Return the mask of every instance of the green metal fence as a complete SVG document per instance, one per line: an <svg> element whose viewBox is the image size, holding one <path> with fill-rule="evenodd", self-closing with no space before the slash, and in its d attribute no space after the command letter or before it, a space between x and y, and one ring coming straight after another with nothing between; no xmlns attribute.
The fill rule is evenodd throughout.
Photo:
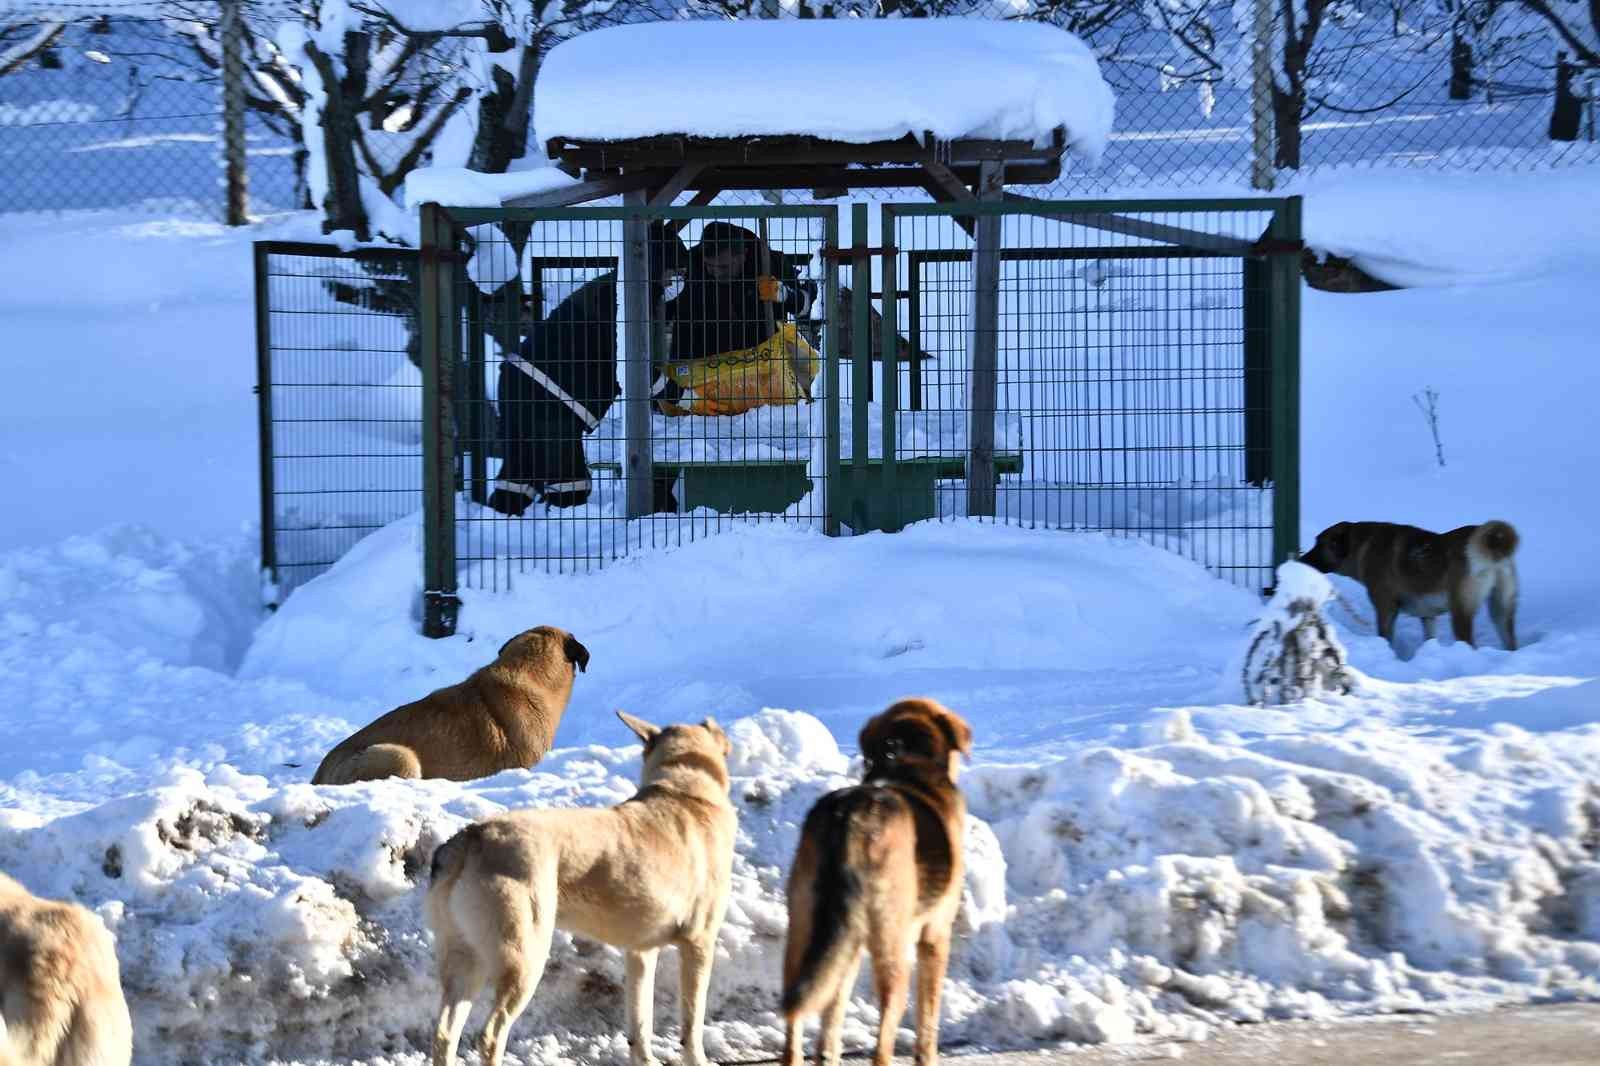
<svg viewBox="0 0 1600 1066"><path fill-rule="evenodd" d="M419 298L423 378L425 632L452 632L458 588L504 589L526 570L588 570L645 547L677 544L748 521L797 521L838 535L956 517L1138 537L1194 558L1230 581L1259 590L1295 545L1298 491L1299 201L1251 199L1045 203L1037 201L835 207L424 209Z"/></svg>
<svg viewBox="0 0 1600 1066"><path fill-rule="evenodd" d="M899 477L865 488L900 521L964 516L1041 528L1092 530L1137 537L1194 559L1236 584L1259 589L1271 584L1271 567L1293 550L1297 516L1299 201L1249 199L884 206L882 232L895 254L881 259L882 296L924 357L908 365L884 364L879 419L885 465L893 453ZM981 237L985 218L996 223L989 253Z"/></svg>
<svg viewBox="0 0 1600 1066"><path fill-rule="evenodd" d="M1184 554L1246 588L1270 584L1271 566L1294 550L1298 492L1299 201L1255 199L827 207L427 211L424 250L343 252L331 246L264 242L257 246L263 559L276 598L323 570L365 534L425 507L430 632L448 632L458 587L504 588L526 570L587 570L644 547L677 544L741 523L785 520L843 534L957 517L1133 536ZM705 353L776 337L767 359L704 361ZM778 362L793 376L775 384L744 372ZM703 371L687 388L668 378L687 363ZM744 303L706 298L712 290L758 294ZM721 290L706 268L723 251ZM708 398L741 410L706 414Z"/></svg>

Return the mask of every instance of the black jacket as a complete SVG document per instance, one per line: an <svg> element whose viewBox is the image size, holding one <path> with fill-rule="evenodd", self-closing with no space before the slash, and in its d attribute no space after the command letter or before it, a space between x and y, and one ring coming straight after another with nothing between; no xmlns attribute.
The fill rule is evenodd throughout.
<svg viewBox="0 0 1600 1066"><path fill-rule="evenodd" d="M672 328L672 358L691 359L751 348L768 338L788 313L803 315L810 307L811 295L807 287L791 282L782 285L779 301L767 305L760 300L757 280L753 277L724 282L711 277L690 275L686 280L680 293L665 305L665 318ZM773 312L774 324L769 325L767 315L769 307Z"/></svg>

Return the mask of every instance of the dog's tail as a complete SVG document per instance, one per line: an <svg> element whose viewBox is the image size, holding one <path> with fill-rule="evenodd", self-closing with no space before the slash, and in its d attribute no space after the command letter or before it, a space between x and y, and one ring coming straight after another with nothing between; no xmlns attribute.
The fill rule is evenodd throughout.
<svg viewBox="0 0 1600 1066"><path fill-rule="evenodd" d="M811 811L802 832L802 848L809 846L814 858L809 929L805 924L807 916L791 916L790 936L802 933L805 942L792 948L786 961L782 1009L787 1018L815 1014L834 996L861 947L869 919L865 883L882 860L875 842L885 820L903 811L901 801L883 789L856 786L826 795Z"/></svg>
<svg viewBox="0 0 1600 1066"><path fill-rule="evenodd" d="M438 885L442 881L458 875L468 859L479 850L483 831L482 823L474 823L459 831L444 843L437 847L433 853L430 866L430 887Z"/></svg>
<svg viewBox="0 0 1600 1066"><path fill-rule="evenodd" d="M1492 562L1497 563L1509 558L1516 552L1520 542L1519 536L1515 528L1505 521L1497 520L1490 520L1478 526L1471 536L1469 545Z"/></svg>

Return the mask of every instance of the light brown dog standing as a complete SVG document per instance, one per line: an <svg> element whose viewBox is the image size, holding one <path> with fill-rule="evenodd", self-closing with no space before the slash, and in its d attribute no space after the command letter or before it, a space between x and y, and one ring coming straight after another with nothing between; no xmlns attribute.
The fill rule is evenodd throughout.
<svg viewBox="0 0 1600 1066"><path fill-rule="evenodd" d="M313 778L312 784L343 784L391 777L472 780L507 770L534 766L549 750L571 694L576 673L585 670L591 655L574 636L556 627L541 626L516 635L501 648L495 660L463 681L385 714L335 747L324 759Z"/></svg>
<svg viewBox="0 0 1600 1066"><path fill-rule="evenodd" d="M817 1048L818 1063L838 1066L842 1024L864 951L871 954L880 1017L874 1066L890 1066L910 980L910 954L915 944L917 977L915 1062L920 1066L936 1064L940 998L948 961L951 929L963 892L966 802L955 782L960 756L971 752L972 730L959 716L931 699L904 699L867 722L859 738L866 765L864 784L829 793L809 811L787 885L789 925L785 951L782 1008L786 1022L784 1066L800 1066L803 1019L824 1010Z"/></svg>
<svg viewBox="0 0 1600 1066"><path fill-rule="evenodd" d="M0 1062L10 1066L127 1066L131 1058L132 1022L123 996L113 938L97 916L77 904L40 899L8 876L0 874L0 1047Z"/></svg>
<svg viewBox="0 0 1600 1066"><path fill-rule="evenodd" d="M1441 534L1411 526L1379 522L1340 522L1324 530L1300 561L1325 573L1336 573L1359 580L1366 588L1376 615L1378 634L1393 644L1396 618L1401 612L1421 618L1427 639L1434 639L1437 616L1449 613L1455 639L1474 645L1474 617L1487 598L1490 617L1504 648L1516 650L1515 618L1518 598L1518 576L1514 557L1521 538L1509 523L1495 519L1478 525L1464 526Z"/></svg>
<svg viewBox="0 0 1600 1066"><path fill-rule="evenodd" d="M510 1027L531 1000L546 964L555 928L624 949L628 1032L632 1066L655 1066L651 1051L654 976L659 949L670 944L679 950L684 1066L707 1066L701 1029L714 952L730 889L736 823L726 762L731 743L715 721L661 728L618 711L618 715L645 743L640 789L629 801L607 809L547 809L510 812L471 825L437 848L432 859L427 906L441 979L441 1003L433 1047L433 1066L452 1066L472 1002L485 984L493 989L493 1006L478 1045L484 1066L500 1066Z"/></svg>

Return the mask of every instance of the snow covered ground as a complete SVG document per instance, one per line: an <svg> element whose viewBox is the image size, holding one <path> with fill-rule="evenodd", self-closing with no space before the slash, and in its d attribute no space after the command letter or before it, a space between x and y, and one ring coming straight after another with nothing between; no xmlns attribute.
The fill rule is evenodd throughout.
<svg viewBox="0 0 1600 1066"><path fill-rule="evenodd" d="M1373 176L1307 186L1307 230L1319 248L1409 263L1426 287L1359 296L1305 293L1304 543L1332 520L1379 517L1439 528L1499 516L1523 534L1522 651L1427 643L1406 619L1401 660L1373 635L1363 595L1347 581L1333 616L1359 677L1354 695L1275 711L1243 707L1232 670L1260 605L1179 558L1129 541L952 523L838 541L794 529L755 527L636 557L589 577L525 574L509 594L468 593L457 638L430 642L416 635L420 535L409 518L375 533L263 623L255 606L255 454L248 238L305 235L305 219L283 218L249 234L106 215L0 220L0 341L10 385L0 398L0 707L0 866L40 892L84 900L114 928L138 1033L138 1061L418 1061L436 996L418 883L431 848L466 820L512 804L609 804L629 794L639 760L612 707L664 720L714 713L731 725L741 848L710 1008L712 1058L740 1062L774 1052L783 876L808 804L850 776L858 725L895 696L926 691L974 723L969 891L947 997L945 1038L984 1045L1197 1037L1229 1021L1600 995L1600 626L1588 554L1600 508L1587 490L1600 450L1591 428L1594 249L1568 213L1576 172L1454 185L1407 212L1422 190ZM350 727L481 665L510 633L540 622L570 627L594 652L547 761L481 782L310 787L314 760ZM619 956L564 937L510 1048L520 1062L623 1062ZM1444 468L1412 393L1438 390ZM874 1013L863 998L852 1007L846 1041L864 1045ZM674 1018L675 967L663 967L661 1019Z"/></svg>

